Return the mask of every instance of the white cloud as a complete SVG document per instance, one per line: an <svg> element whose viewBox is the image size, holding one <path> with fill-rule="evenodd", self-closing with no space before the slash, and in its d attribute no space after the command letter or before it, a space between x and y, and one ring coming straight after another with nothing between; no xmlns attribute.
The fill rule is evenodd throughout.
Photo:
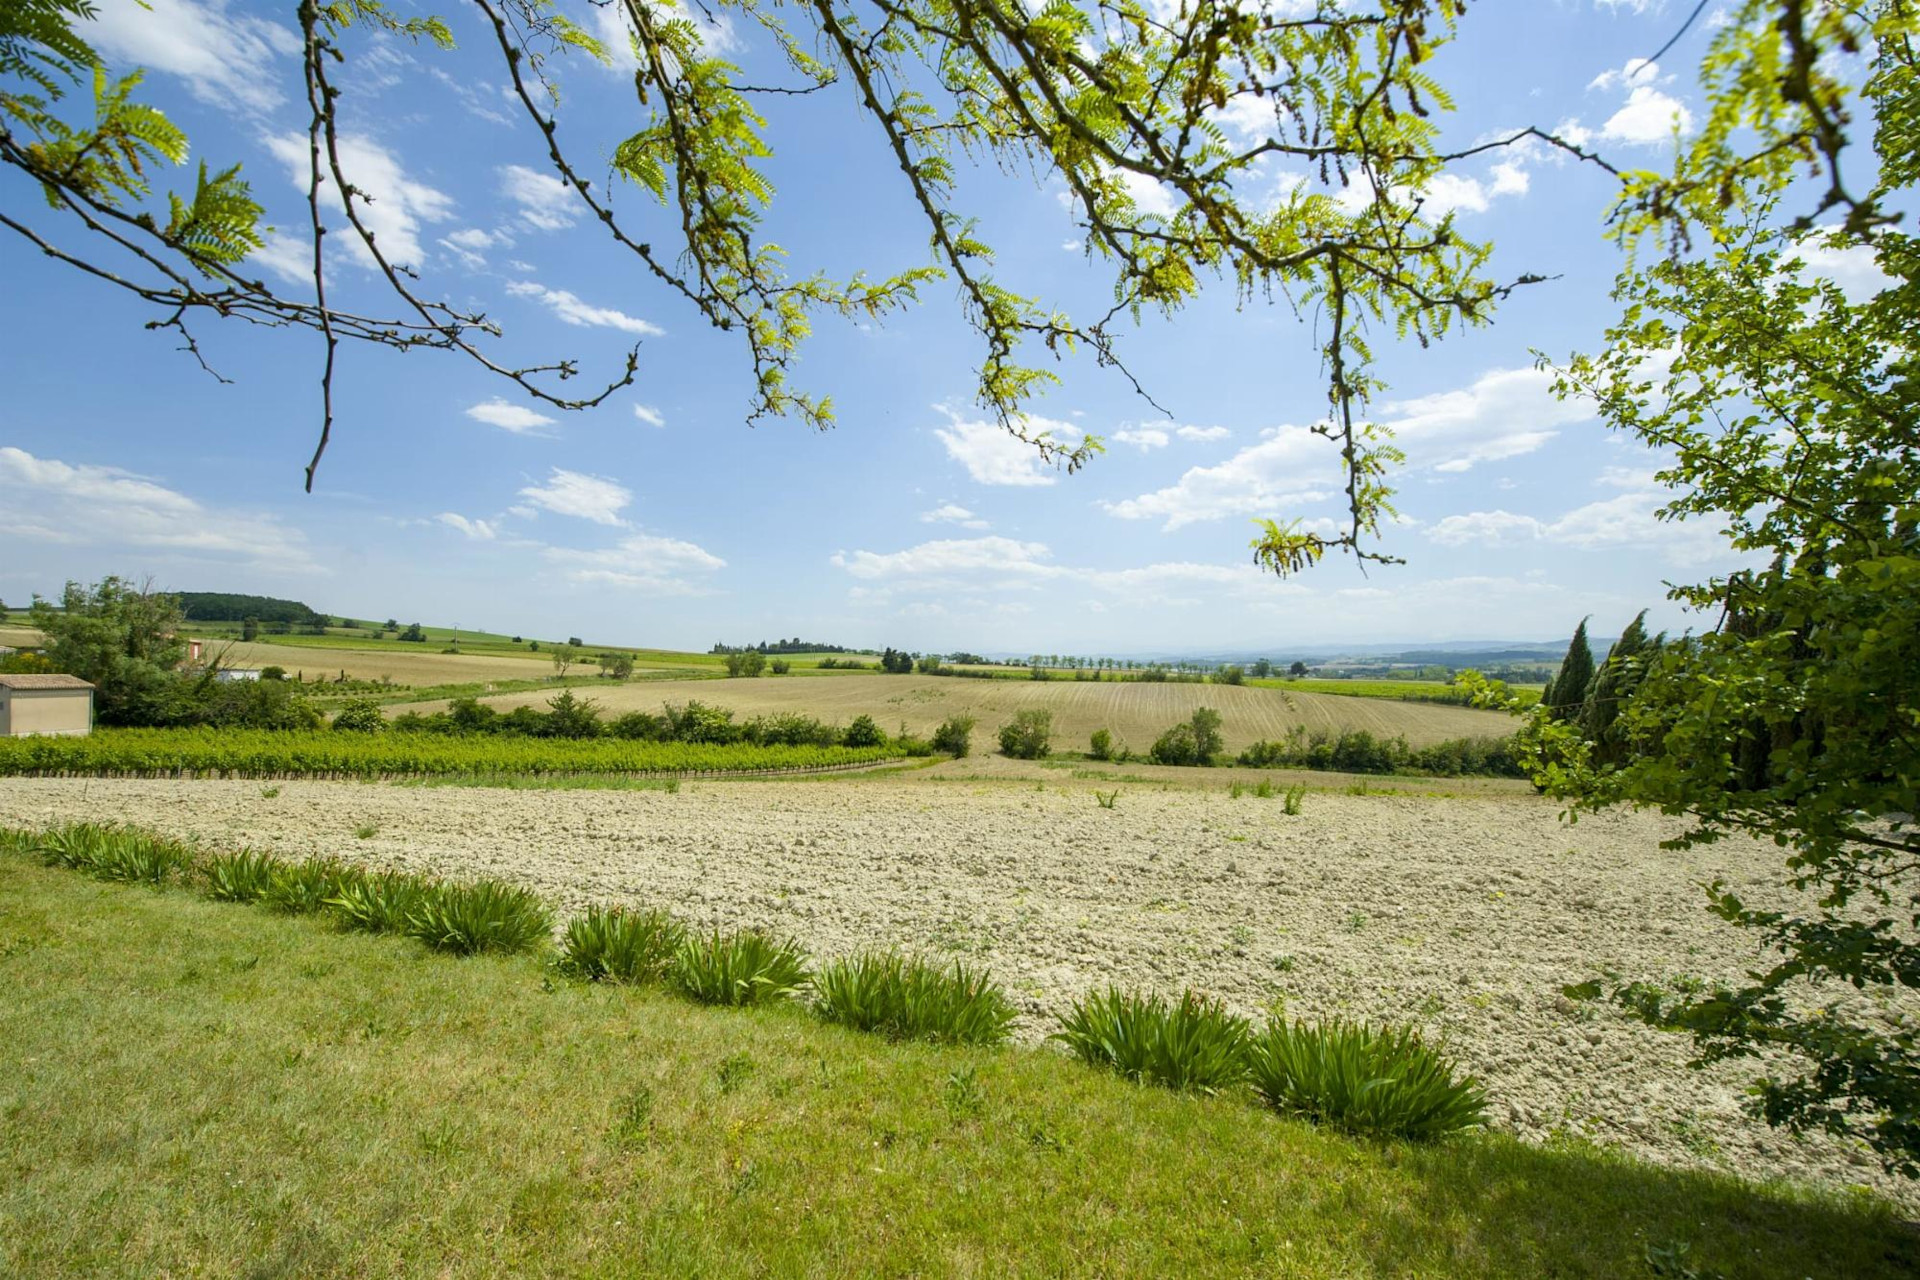
<svg viewBox="0 0 1920 1280"><path fill-rule="evenodd" d="M1448 516L1425 530L1425 536L1444 547L1511 547L1543 542L1589 551L1635 550L1655 553L1671 563L1688 566L1732 559L1735 554L1720 531L1701 521L1661 521L1655 513L1673 494L1651 483L1648 475L1620 472L1606 482L1627 489L1617 495L1578 507L1551 521L1498 509Z"/></svg>
<svg viewBox="0 0 1920 1280"><path fill-rule="evenodd" d="M902 551L882 554L864 550L834 553L829 562L855 577L866 580L946 578L958 574L989 573L1004 576L1035 578L1055 576L1065 571L1047 562L1051 554L1045 543L1020 541L999 536L989 536L980 538L930 541Z"/></svg>
<svg viewBox="0 0 1920 1280"><path fill-rule="evenodd" d="M1154 179L1128 170L1121 170L1118 176L1140 213L1170 220L1174 217L1177 207L1177 194L1173 189Z"/></svg>
<svg viewBox="0 0 1920 1280"><path fill-rule="evenodd" d="M269 515L211 508L157 481L115 467L70 463L36 456L18 448L0 446L0 541L12 538L65 545L114 548L291 573L326 573L307 550L304 535Z"/></svg>
<svg viewBox="0 0 1920 1280"><path fill-rule="evenodd" d="M515 405L499 397L471 406L464 411L469 418L518 434L544 435L549 433L545 429L554 423L555 419L523 406Z"/></svg>
<svg viewBox="0 0 1920 1280"><path fill-rule="evenodd" d="M1692 129L1692 113L1677 99L1652 86L1640 85L1631 90L1627 103L1611 116L1601 128L1602 137L1626 143L1645 144L1665 142L1671 138L1676 128L1683 134Z"/></svg>
<svg viewBox="0 0 1920 1280"><path fill-rule="evenodd" d="M580 584L615 586L658 595L691 595L707 593L708 588L696 578L726 567L726 561L689 541L636 533L610 548L590 550L550 547L541 552L548 561L564 568L567 579Z"/></svg>
<svg viewBox="0 0 1920 1280"><path fill-rule="evenodd" d="M491 541L497 536L497 529L494 524L484 520L468 518L453 512L441 512L435 518L438 522L455 529L474 540Z"/></svg>
<svg viewBox="0 0 1920 1280"><path fill-rule="evenodd" d="M354 210L390 263L417 266L425 260L419 237L422 225L448 220L455 206L449 196L408 176L398 158L370 137L343 133L336 144L342 173L346 180L365 194L355 200ZM294 186L305 192L309 179L310 146L304 133L286 133L264 139L268 152L281 162ZM342 242L361 265L373 266L372 257L353 230L336 221L327 246ZM323 158L322 191L332 209L341 210L334 183Z"/></svg>
<svg viewBox="0 0 1920 1280"><path fill-rule="evenodd" d="M585 327L606 327L641 336L661 336L665 331L654 325L615 309L591 306L569 291L549 289L532 281L514 281L506 285L507 292L514 296L534 299L544 304L554 315L567 324Z"/></svg>
<svg viewBox="0 0 1920 1280"><path fill-rule="evenodd" d="M1117 442L1134 446L1144 453L1155 449L1167 447L1171 439L1165 430L1154 428L1132 428L1114 432L1112 438Z"/></svg>
<svg viewBox="0 0 1920 1280"><path fill-rule="evenodd" d="M1187 425L1176 428L1176 433L1181 439L1193 442L1216 442L1230 438L1231 432L1228 428L1221 426L1202 427Z"/></svg>
<svg viewBox="0 0 1920 1280"><path fill-rule="evenodd" d="M181 77L194 97L221 108L239 107L265 114L283 101L275 59L298 55L302 46L297 32L290 26L246 13L232 14L225 0L96 0L95 22L80 25L77 32L122 71L138 66Z"/></svg>
<svg viewBox="0 0 1920 1280"><path fill-rule="evenodd" d="M950 456L964 465L975 482L992 485L1035 486L1055 484L1057 477L1047 468L1036 447L1013 436L996 423L982 420L964 420L947 408L935 406L949 418L949 426L934 429ZM1048 435L1060 442L1076 440L1082 433L1070 424L1039 417L1025 417L1022 424L1032 436Z"/></svg>
<svg viewBox="0 0 1920 1280"><path fill-rule="evenodd" d="M310 238L299 238L282 231L274 231L264 235L262 247L249 254L245 260L249 265L260 267L290 283L311 285L313 277L312 242ZM330 284L334 274L329 270L327 277Z"/></svg>
<svg viewBox="0 0 1920 1280"><path fill-rule="evenodd" d="M1848 301L1856 305L1866 302L1893 284L1893 280L1880 267L1871 248L1857 244L1841 248L1830 247L1823 241L1835 228L1824 227L1802 239L1796 251L1812 274L1832 280L1840 289Z"/></svg>
<svg viewBox="0 0 1920 1280"><path fill-rule="evenodd" d="M983 530L989 527L987 521L979 518L970 510L953 503L948 502L920 515L920 521L927 523L952 523L968 529Z"/></svg>
<svg viewBox="0 0 1920 1280"><path fill-rule="evenodd" d="M1553 374L1537 369L1494 369L1464 388L1382 405L1381 420L1393 429L1397 444L1407 453L1410 464L1450 472L1465 471L1480 462L1499 460L1533 452L1557 436L1557 428L1592 417L1592 405L1580 399L1559 400L1552 393Z"/></svg>
<svg viewBox="0 0 1920 1280"><path fill-rule="evenodd" d="M1193 523L1236 515L1271 514L1280 505L1315 500L1337 478L1333 466L1337 456L1328 442L1300 426L1274 429L1269 439L1243 449L1221 464L1188 469L1176 484L1134 498L1101 504L1108 513L1121 519L1160 519L1168 532Z"/></svg>
<svg viewBox="0 0 1920 1280"><path fill-rule="evenodd" d="M1671 139L1676 128L1683 134L1693 129L1693 116L1685 104L1659 86L1673 82L1673 77L1660 77L1658 64L1635 57L1621 67L1603 71L1589 83L1588 90L1609 93L1625 90L1625 100L1600 127L1597 135L1608 140L1633 145L1659 144ZM1576 119L1563 122L1556 131L1574 145L1585 146L1596 134Z"/></svg>
<svg viewBox="0 0 1920 1280"><path fill-rule="evenodd" d="M441 246L447 249L469 270L479 270L487 265L485 250L512 246L512 239L503 232L491 232L478 228L464 228L453 232L437 241Z"/></svg>
<svg viewBox="0 0 1920 1280"><path fill-rule="evenodd" d="M571 226L579 217L585 206L574 189L563 180L517 164L499 167L502 193L520 207L520 218L531 228L542 231L557 231Z"/></svg>
<svg viewBox="0 0 1920 1280"><path fill-rule="evenodd" d="M534 506L556 514L571 516L606 525L618 526L626 523L619 514L632 500L632 492L614 480L554 467L545 486L528 486L519 490L519 495Z"/></svg>
<svg viewBox="0 0 1920 1280"><path fill-rule="evenodd" d="M656 428L665 428L666 422L664 417L656 408L636 403L632 406L634 415L643 424Z"/></svg>

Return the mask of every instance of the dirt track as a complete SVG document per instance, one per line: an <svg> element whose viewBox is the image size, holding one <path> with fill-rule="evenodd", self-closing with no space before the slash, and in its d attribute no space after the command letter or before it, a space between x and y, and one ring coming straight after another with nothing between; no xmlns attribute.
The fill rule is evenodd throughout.
<svg viewBox="0 0 1920 1280"><path fill-rule="evenodd" d="M1655 1159L1841 1184L1865 1182L1912 1201L1913 1191L1883 1179L1861 1151L1824 1139L1790 1140L1739 1114L1742 1069L1686 1070L1687 1043L1560 997L1559 988L1609 965L1629 977L1736 976L1753 962L1749 940L1704 913L1698 883L1721 875L1763 901L1778 851L1737 841L1677 854L1656 848L1671 825L1652 815L1617 814L1561 826L1553 804L1526 796L1309 795L1303 815L1286 818L1278 802L1195 790L1129 790L1107 811L1079 784L942 780L940 770L909 778L693 783L668 792L524 792L288 782L270 799L258 783L0 779L0 822L113 817L226 845L318 853L454 876L497 875L528 883L570 909L595 899L667 904L693 922L765 926L793 934L819 956L889 944L989 966L1024 1008L1022 1036L1038 1040L1070 997L1106 983L1213 992L1252 1016L1281 1001L1288 1013L1412 1021L1445 1038L1461 1060L1488 1082L1499 1124L1533 1139L1587 1135Z"/></svg>

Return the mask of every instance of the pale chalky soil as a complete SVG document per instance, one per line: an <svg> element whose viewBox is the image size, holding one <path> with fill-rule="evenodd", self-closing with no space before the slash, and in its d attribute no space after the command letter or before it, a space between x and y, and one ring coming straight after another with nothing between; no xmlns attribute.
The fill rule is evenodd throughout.
<svg viewBox="0 0 1920 1280"><path fill-rule="evenodd" d="M667 905L695 924L755 925L793 934L818 957L887 944L989 967L1023 1007L1022 1038L1041 1040L1071 997L1106 984L1210 992L1251 1016L1283 998L1287 1013L1411 1021L1444 1038L1458 1059L1487 1083L1497 1124L1534 1140L1580 1133L1660 1161L1877 1189L1916 1202L1859 1149L1824 1139L1792 1140L1739 1113L1740 1087L1752 1066L1687 1070L1688 1042L1563 999L1558 989L1606 967L1656 981L1681 972L1735 978L1757 960L1750 938L1705 914L1699 883L1719 876L1761 898L1780 852L1745 840L1677 853L1656 847L1676 827L1655 815L1613 814L1563 826L1552 803L1530 797L1307 796L1305 813L1289 819L1277 801L1193 791L1128 791L1107 811L1083 788L853 778L809 782L699 782L668 792L539 792L285 781L270 799L259 782L0 779L0 822L32 825L85 818L134 822L219 847L249 846L463 877L491 875L527 883L570 911L594 900Z"/></svg>

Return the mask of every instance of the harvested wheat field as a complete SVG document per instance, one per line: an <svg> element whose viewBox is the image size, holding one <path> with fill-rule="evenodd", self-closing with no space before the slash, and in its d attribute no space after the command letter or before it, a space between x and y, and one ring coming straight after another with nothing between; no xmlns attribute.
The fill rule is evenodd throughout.
<svg viewBox="0 0 1920 1280"><path fill-rule="evenodd" d="M290 678L301 672L308 681L333 679L343 673L349 678L369 680L391 679L392 683L417 687L498 680L538 680L553 674L553 666L544 653L521 658L506 656L404 652L274 644L270 642L227 642L211 640L206 651L226 665L256 668L277 665L285 669Z"/></svg>
<svg viewBox="0 0 1920 1280"><path fill-rule="evenodd" d="M1212 992L1250 1016L1279 1004L1290 1014L1409 1021L1440 1037L1488 1084L1497 1123L1531 1140L1590 1139L1657 1160L1838 1185L1866 1184L1913 1205L1913 1186L1885 1178L1860 1146L1777 1134L1739 1112L1743 1069L1687 1070L1688 1043L1561 997L1559 987L1609 967L1631 977L1736 976L1753 962L1752 941L1704 913L1699 882L1721 876L1763 901L1779 852L1745 841L1674 853L1656 847L1674 827L1657 815L1613 814L1562 826L1552 803L1523 795L1460 798L1312 793L1294 818L1276 802L1187 789L1125 791L1110 811L1079 786L941 779L947 765L905 778L689 783L677 791L521 791L288 781L269 797L256 782L0 779L0 823L39 824L107 815L217 845L339 855L363 863L459 877L500 876L530 885L570 910L596 900L666 905L696 924L754 925L792 934L823 958L870 946L898 946L989 967L1023 1008L1022 1038L1041 1041L1069 999L1106 984Z"/></svg>
<svg viewBox="0 0 1920 1280"><path fill-rule="evenodd" d="M691 699L733 710L740 719L759 714L799 713L842 724L865 713L890 734L904 723L910 731L924 736L949 715L971 715L978 721L976 740L987 739L1019 711L1036 708L1052 711L1055 749L1085 751L1091 732L1106 727L1119 744L1143 754L1160 734L1204 705L1221 712L1226 746L1234 752L1259 739L1282 739L1294 725L1329 731L1364 729L1377 735L1402 736L1415 748L1451 738L1510 735L1514 722L1503 714L1456 707L1236 686L1171 683L1004 680L855 674L808 679L780 678L655 682L590 691L602 712L658 711L663 703L682 703ZM499 710L543 703L548 695L536 691L484 699ZM444 702L389 707L388 712L440 709Z"/></svg>

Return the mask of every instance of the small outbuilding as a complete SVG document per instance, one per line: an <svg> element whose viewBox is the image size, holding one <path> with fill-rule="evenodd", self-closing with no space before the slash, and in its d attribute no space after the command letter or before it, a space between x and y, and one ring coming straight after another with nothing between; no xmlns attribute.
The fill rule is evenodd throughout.
<svg viewBox="0 0 1920 1280"><path fill-rule="evenodd" d="M59 736L85 736L91 731L93 718L94 685L73 676L62 674L0 674L0 736L54 735Z"/></svg>

